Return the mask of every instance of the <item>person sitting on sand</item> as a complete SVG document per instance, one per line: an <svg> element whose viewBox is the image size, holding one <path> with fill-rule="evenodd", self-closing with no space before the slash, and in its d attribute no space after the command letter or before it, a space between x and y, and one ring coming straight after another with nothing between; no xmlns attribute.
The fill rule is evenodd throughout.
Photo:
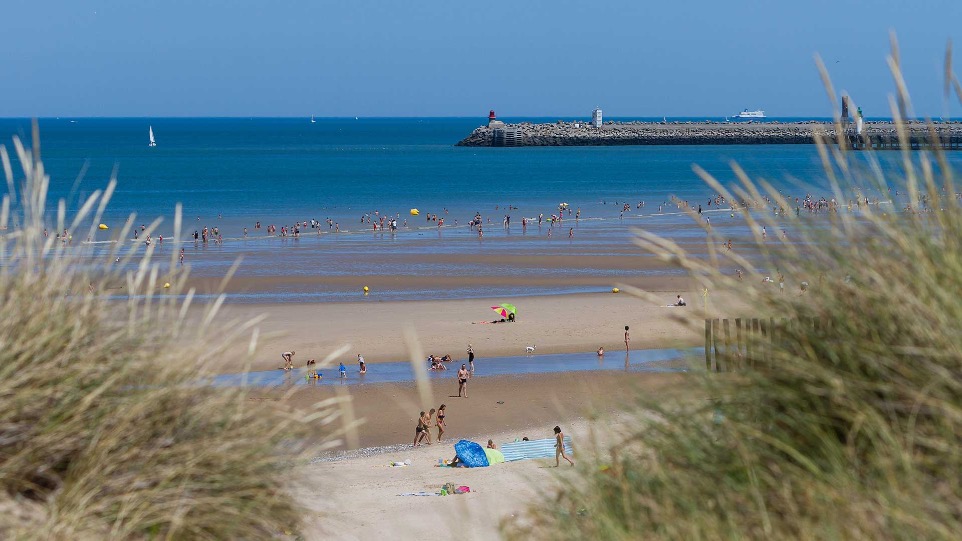
<svg viewBox="0 0 962 541"><path fill-rule="evenodd" d="M311 359L307 361L306 365L309 366L316 365L316 361L315 359Z"/></svg>
<svg viewBox="0 0 962 541"><path fill-rule="evenodd" d="M682 306L686 306L686 303L680 294L678 296L677 294L677 299L675 305L680 307Z"/></svg>
<svg viewBox="0 0 962 541"><path fill-rule="evenodd" d="M449 467L466 467L460 460L458 456L456 454L455 457L444 463Z"/></svg>
<svg viewBox="0 0 962 541"><path fill-rule="evenodd" d="M497 450L498 448L496 444L494 443L492 439L489 439L486 446L488 449L492 449Z"/></svg>

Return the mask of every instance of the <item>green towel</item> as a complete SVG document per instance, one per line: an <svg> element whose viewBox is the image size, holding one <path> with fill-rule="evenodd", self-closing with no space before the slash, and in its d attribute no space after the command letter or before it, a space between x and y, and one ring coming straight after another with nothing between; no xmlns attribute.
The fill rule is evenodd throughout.
<svg viewBox="0 0 962 541"><path fill-rule="evenodd" d="M489 465L492 465L505 462L504 456L502 452L496 449L485 448L484 451L488 459Z"/></svg>

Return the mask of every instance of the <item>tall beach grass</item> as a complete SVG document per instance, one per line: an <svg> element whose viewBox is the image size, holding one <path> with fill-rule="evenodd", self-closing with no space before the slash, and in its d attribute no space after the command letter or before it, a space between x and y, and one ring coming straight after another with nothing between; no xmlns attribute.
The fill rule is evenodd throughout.
<svg viewBox="0 0 962 541"><path fill-rule="evenodd" d="M733 163L740 185L730 190L699 169L706 182L730 202L761 202L767 212L752 211L744 204L739 211L755 233L753 246L762 256L752 261L722 247L725 241L705 226L710 258L694 259L669 241L638 231L637 244L686 269L704 289L731 291L753 308L730 317L776 317L780 324L774 338L752 343L753 351L768 351L767 360L726 373L695 374L690 396L664 404L640 397L631 437L591 460L584 460L577 478L566 479L557 498L533 506L525 520L505 523L504 532L513 539L962 539L962 212L952 171L942 151L901 152L901 170L893 176L871 154L859 156L827 143L818 146L835 201L834 209L815 217L794 214L795 205L762 181L752 181ZM889 62L898 91L891 105L901 139L909 136L905 119L911 110L894 42ZM897 189L908 205L865 204L866 192L894 195ZM946 93L962 95L946 59ZM762 278L780 273L785 276L786 291ZM729 273L732 267L747 269L743 281ZM772 234L763 239L760 231L763 224ZM773 233L788 229L787 240Z"/></svg>
<svg viewBox="0 0 962 541"><path fill-rule="evenodd" d="M80 203L78 212L68 215L66 202L60 200L56 214L48 213L47 190L50 181L44 170L35 126L31 149L13 139L14 156L0 146L7 187L0 214L0 539L209 539L268 538L296 531L301 511L288 494L291 469L300 454L305 435L322 442L338 436L331 424L340 415L337 400L322 403L307 420L280 409L252 406L245 390L199 385L211 375L205 365L229 343L248 339L253 353L257 340L256 321L226 321L217 315L222 299L198 309L203 316L187 318L194 291L184 290L188 271L178 266L174 248L169 263L157 262L153 246L128 242L132 218L120 231L109 253L94 260L83 241L94 233L116 184L115 180ZM107 288L122 284L128 301L108 301ZM178 207L174 239L181 238ZM45 228L67 235L45 235Z"/></svg>

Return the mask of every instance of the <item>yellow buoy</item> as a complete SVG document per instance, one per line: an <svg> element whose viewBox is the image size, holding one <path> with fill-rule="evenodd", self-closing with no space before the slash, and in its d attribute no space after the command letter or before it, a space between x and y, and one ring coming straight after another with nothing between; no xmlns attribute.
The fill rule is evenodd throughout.
<svg viewBox="0 0 962 541"><path fill-rule="evenodd" d="M616 287L611 289L612 293L619 293L620 291L620 289Z"/></svg>
<svg viewBox="0 0 962 541"><path fill-rule="evenodd" d="M417 216L419 215L419 211L417 208L414 208L410 209L410 214L413 216Z"/></svg>
<svg viewBox="0 0 962 541"><path fill-rule="evenodd" d="M166 288L170 288L171 286L172 285L168 282L166 283L165 283L163 287Z"/></svg>
<svg viewBox="0 0 962 541"><path fill-rule="evenodd" d="M109 227L105 224L102 223L98 226L100 230L107 230L108 228Z"/></svg>
<svg viewBox="0 0 962 541"><path fill-rule="evenodd" d="M365 293L369 292L369 287L364 285L363 290Z"/></svg>

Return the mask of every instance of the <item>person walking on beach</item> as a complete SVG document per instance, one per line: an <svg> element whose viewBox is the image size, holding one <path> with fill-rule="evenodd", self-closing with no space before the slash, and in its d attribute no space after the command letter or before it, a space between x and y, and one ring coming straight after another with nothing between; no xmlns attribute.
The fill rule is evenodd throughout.
<svg viewBox="0 0 962 541"><path fill-rule="evenodd" d="M438 431L437 438L437 442L440 442L443 434L444 434L445 422L445 415L446 405L442 404L438 407L436 419L436 424Z"/></svg>
<svg viewBox="0 0 962 541"><path fill-rule="evenodd" d="M630 343L629 326L625 326L624 340L626 348L626 352L628 352L630 348Z"/></svg>
<svg viewBox="0 0 962 541"><path fill-rule="evenodd" d="M555 446L556 450L556 467L560 466L560 458L564 458L568 463L574 466L574 462L566 455L564 448L564 435L560 427L555 425L554 430L556 442Z"/></svg>
<svg viewBox="0 0 962 541"><path fill-rule="evenodd" d="M466 384L469 377L469 372L465 364L462 365L457 374L458 382L459 384L458 397L467 397L466 390Z"/></svg>
<svg viewBox="0 0 962 541"><path fill-rule="evenodd" d="M361 374L365 374L367 370L366 367L365 361L361 354L357 355L359 366L359 373Z"/></svg>
<svg viewBox="0 0 962 541"><path fill-rule="evenodd" d="M429 445L432 444L432 439L430 431L431 423L436 411L434 408L431 408L428 413L424 425L424 430L422 433L422 438L426 438Z"/></svg>
<svg viewBox="0 0 962 541"><path fill-rule="evenodd" d="M474 364L475 354L472 345L468 344L467 350L468 356L468 363L472 373L475 369Z"/></svg>
<svg viewBox="0 0 962 541"><path fill-rule="evenodd" d="M414 446L416 447L422 441L426 438L429 445L432 444L431 437L429 431L431 417L435 411L432 407L431 414L429 414L423 411L420 414L418 425L416 428L416 434Z"/></svg>
<svg viewBox="0 0 962 541"><path fill-rule="evenodd" d="M290 351L282 353L282 358L284 361L284 370L293 370L293 357L296 353L294 351Z"/></svg>
<svg viewBox="0 0 962 541"><path fill-rule="evenodd" d="M413 447L418 447L419 443L422 438L422 434L425 430L424 425L424 420L426 413L421 410L418 420L416 428L416 432L413 444Z"/></svg>

